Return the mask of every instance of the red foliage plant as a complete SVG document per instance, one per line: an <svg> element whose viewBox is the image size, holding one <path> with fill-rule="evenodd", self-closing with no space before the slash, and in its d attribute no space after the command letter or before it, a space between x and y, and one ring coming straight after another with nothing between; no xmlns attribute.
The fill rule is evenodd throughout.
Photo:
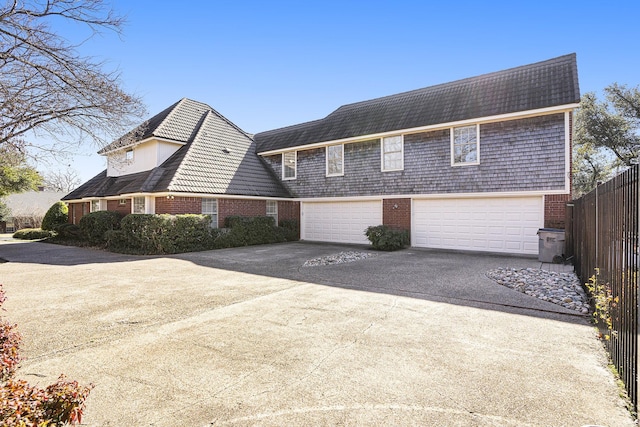
<svg viewBox="0 0 640 427"><path fill-rule="evenodd" d="M4 319L0 319L0 418L3 426L12 427L54 427L81 422L85 401L94 385L82 387L75 381L68 381L64 375L60 376L56 382L43 389L29 385L26 381L13 379L20 361L19 348L21 337L15 330L17 325L12 325ZM0 283L0 309L6 298L5 294Z"/></svg>

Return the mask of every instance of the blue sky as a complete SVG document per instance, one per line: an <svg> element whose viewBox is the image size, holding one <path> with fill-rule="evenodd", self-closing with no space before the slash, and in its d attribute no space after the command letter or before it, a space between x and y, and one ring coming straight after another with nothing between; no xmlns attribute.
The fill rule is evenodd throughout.
<svg viewBox="0 0 640 427"><path fill-rule="evenodd" d="M82 52L107 61L107 66L120 69L124 88L143 97L151 117L184 96L207 103L247 132L254 133L324 117L342 104L365 100L540 61L573 52L577 53L581 92L598 91L613 82L636 86L640 84L640 54L637 18L640 14L640 2L633 0L604 2L588 1L486 2L468 1L332 1L233 1L213 0L207 1L115 0L110 3L115 10L129 18L122 37L107 32L83 44ZM95 154L98 148L85 143L71 163L84 182L105 168L104 158ZM79 35L76 27L65 27L60 30L71 39Z"/></svg>

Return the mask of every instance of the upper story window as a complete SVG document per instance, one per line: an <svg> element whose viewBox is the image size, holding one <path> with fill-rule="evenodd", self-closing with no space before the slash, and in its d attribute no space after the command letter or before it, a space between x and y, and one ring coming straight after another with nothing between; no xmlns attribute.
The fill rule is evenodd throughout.
<svg viewBox="0 0 640 427"><path fill-rule="evenodd" d="M134 158L134 153L133 149L129 149L125 151L125 160L128 161L132 161Z"/></svg>
<svg viewBox="0 0 640 427"><path fill-rule="evenodd" d="M326 176L339 176L343 175L344 146L345 145L334 145L326 147Z"/></svg>
<svg viewBox="0 0 640 427"><path fill-rule="evenodd" d="M404 165L403 162L404 157L403 152L403 136L394 136L382 138L381 145L381 155L382 171L390 171L403 170Z"/></svg>
<svg viewBox="0 0 640 427"><path fill-rule="evenodd" d="M201 198L201 213L207 215L211 215L211 228L218 228L218 206L217 199L211 198Z"/></svg>
<svg viewBox="0 0 640 427"><path fill-rule="evenodd" d="M297 154L296 150L291 152L286 152L282 154L282 176L284 180L294 179L296 178L297 160Z"/></svg>
<svg viewBox="0 0 640 427"><path fill-rule="evenodd" d="M137 214L143 214L146 212L145 197L141 196L143 197L134 197L133 200L133 208L132 213Z"/></svg>
<svg viewBox="0 0 640 427"><path fill-rule="evenodd" d="M277 201L273 200L267 200L266 203L266 215L274 218L275 223L277 226L278 222L278 210Z"/></svg>
<svg viewBox="0 0 640 427"><path fill-rule="evenodd" d="M452 157L452 165L472 165L479 164L479 129L478 125L473 125L469 126L457 127L452 129L451 145Z"/></svg>

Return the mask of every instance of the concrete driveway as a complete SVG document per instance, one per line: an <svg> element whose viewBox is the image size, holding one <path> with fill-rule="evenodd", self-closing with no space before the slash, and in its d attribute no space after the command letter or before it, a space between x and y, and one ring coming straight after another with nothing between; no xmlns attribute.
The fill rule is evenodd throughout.
<svg viewBox="0 0 640 427"><path fill-rule="evenodd" d="M87 402L84 423L91 426L332 425L533 426L634 426L606 364L606 355L586 319L564 309L497 285L483 275L491 267L539 267L535 259L411 250L383 254L348 264L302 268L305 260L361 247L292 243L196 253L165 257L137 257L37 243L0 242L0 276L8 295L5 314L24 335L21 377L44 386L63 373L84 383L97 384Z"/></svg>

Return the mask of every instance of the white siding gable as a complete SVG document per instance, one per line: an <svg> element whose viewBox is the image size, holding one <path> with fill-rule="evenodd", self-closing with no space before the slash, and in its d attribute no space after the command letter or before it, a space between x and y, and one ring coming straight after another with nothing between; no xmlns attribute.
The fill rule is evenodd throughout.
<svg viewBox="0 0 640 427"><path fill-rule="evenodd" d="M107 156L107 176L121 176L150 170L160 165L179 149L184 144L155 140L150 140L140 144L122 149L111 153ZM133 157L127 160L127 152L133 148Z"/></svg>

